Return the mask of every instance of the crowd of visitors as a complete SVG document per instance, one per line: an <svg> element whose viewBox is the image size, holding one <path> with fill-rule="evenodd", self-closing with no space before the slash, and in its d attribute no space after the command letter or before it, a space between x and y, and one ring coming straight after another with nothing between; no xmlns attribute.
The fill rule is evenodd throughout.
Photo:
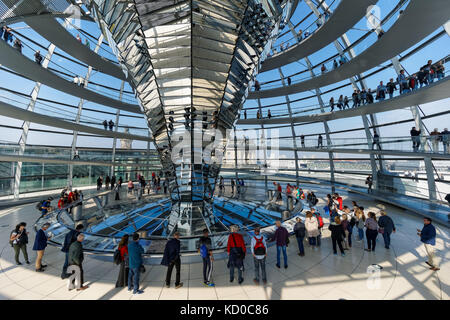
<svg viewBox="0 0 450 320"><path fill-rule="evenodd" d="M431 143L433 153L434 152L439 152L439 142L442 142L443 148L443 153L449 153L450 133L447 128L440 132L439 132L438 128L434 128L434 129L430 134L429 139ZM418 152L420 148L421 144L421 137L422 131L420 128L418 131L416 127L411 127L410 134L412 142L412 148L414 152Z"/></svg>
<svg viewBox="0 0 450 320"><path fill-rule="evenodd" d="M5 25L6 26L1 27L0 30L0 39L6 42L7 43L12 43L12 47L21 53L22 53L23 44L22 43L20 39L14 36L11 28Z"/></svg>
<svg viewBox="0 0 450 320"><path fill-rule="evenodd" d="M331 14L329 10L327 8L322 15L322 13L319 14L317 19L315 23L314 23L317 29L311 32L311 28L307 28L309 29L304 31L301 28L297 33L297 41L298 43L306 39L321 27L325 21L327 21ZM283 42L279 44L278 49L279 47L279 52L282 52L290 47L290 42ZM273 47L271 52L268 53L268 57L270 57L278 53L277 48L278 47Z"/></svg>
<svg viewBox="0 0 450 320"><path fill-rule="evenodd" d="M59 209L68 208L70 212L71 210L74 205L78 206L82 206L83 194L81 190L79 191L76 189L73 191L66 187L61 191L60 198L58 202L58 207Z"/></svg>
<svg viewBox="0 0 450 320"><path fill-rule="evenodd" d="M394 96L394 91L399 91L399 95L416 90L420 87L433 83L434 79L441 80L445 74L444 62L440 61L434 65L430 59L427 64L421 68L419 72L407 77L404 70L401 70L395 82L392 77L386 85L381 80L375 91L369 88L366 92L365 88L361 90L355 89L351 97L353 103L351 108L355 108L363 105L372 104L374 100L384 101L388 94L391 100ZM329 102L330 112L334 111L335 106L340 110L344 110L351 107L349 105L349 100L347 96L340 95L336 103L335 102L334 97L331 97ZM322 72L327 70L322 65Z"/></svg>
<svg viewBox="0 0 450 320"><path fill-rule="evenodd" d="M104 181L105 185L105 190L116 190L116 192L119 192L123 181L123 179L121 175L117 181L115 174L111 178L108 174L103 180L103 176L99 176L97 179L97 190L101 190Z"/></svg>
<svg viewBox="0 0 450 320"><path fill-rule="evenodd" d="M245 191L245 183L243 179L239 178L236 179L236 180L232 178L231 180L230 178L231 197L235 197L239 198ZM219 178L219 196L223 195L225 192L225 184L224 179L221 175Z"/></svg>
<svg viewBox="0 0 450 320"><path fill-rule="evenodd" d="M391 100L394 96L394 92L398 91L400 95L413 91L433 83L435 79L438 81L445 77L445 72L444 59L434 64L433 65L432 60L428 60L427 64L421 67L419 71L409 76L405 75L405 70L401 70L395 81L392 77L385 85L382 80L375 90L362 88L363 90L355 89L351 96L352 105L349 104L350 100L348 96L344 95L340 95L338 99L331 97L329 101L330 112L334 112L335 107L339 110L349 109L371 104L376 100L380 102L385 100L388 95ZM341 55L339 62L341 66L348 61L345 55ZM261 86L256 79L255 84L255 90L260 92ZM322 74L328 71L323 63L320 70ZM263 119L262 113L259 109L257 112L257 119ZM338 62L334 60L333 65L333 69L338 68ZM267 114L267 118L271 118L270 108ZM289 85L291 84L291 80L289 76L287 79ZM245 120L247 118L246 110L244 111Z"/></svg>
<svg viewBox="0 0 450 320"><path fill-rule="evenodd" d="M329 229L333 254L337 255L338 248L341 255L352 248L353 229L356 228L356 241L364 241L364 230L367 245L365 251L375 253L378 233L382 235L385 249L391 249L391 235L397 231L393 219L382 209L378 218L375 212L369 211L366 216L364 208L353 201L351 207L344 205L343 197L336 193L327 195L326 204L323 208L324 216L329 216ZM305 191L298 186L287 184L285 196L295 198L297 202L302 200L310 207L306 210L304 221L300 216L296 216L296 222L293 228L298 247L298 256L305 257L305 239L312 250L319 250L325 221L317 209L318 200L313 191ZM144 292L140 287L140 275L145 272L143 256L145 251L140 242L140 237L138 233L122 236L114 255L114 261L119 267L116 287L126 287L136 295ZM267 284L266 264L268 253L268 243L273 242L276 247L276 267L281 269L281 254L283 254L283 267L288 268L287 248L289 244L289 232L277 219L274 231L268 239L261 233L260 227L255 229L250 241L250 250L254 263L254 275L253 282L259 286L261 278L263 284ZM66 234L61 250L66 255L61 275L61 279L68 279L68 289L86 290L89 286L84 284L83 262L84 258L83 242L85 237L83 233L84 225L79 223L75 228ZM236 224L230 227L226 251L228 255L229 281L233 283L235 276L235 269L237 269L239 285L244 282L244 262L248 250L244 238ZM179 232L174 232L173 236L166 244L161 264L167 267L165 286L170 288L172 271L175 267L175 289L181 288L181 245ZM203 229L203 236L199 238L196 246L203 263L203 284L207 287L214 287L213 274L214 266L213 245L208 229ZM427 263L432 271L440 270L435 252L435 244L436 232L431 219L426 217L422 229L417 229L417 233L424 245L428 258ZM20 265L19 256L21 251L27 264L30 264L27 251L28 235L25 222L20 222L10 234L10 244L14 250L16 264ZM47 266L42 261L48 240L53 236L47 230L51 224L45 222L36 234L33 248L36 252L35 270L42 273ZM66 194L67 188L61 198L75 198L75 192ZM280 183L275 183L278 192L278 185L282 189Z"/></svg>

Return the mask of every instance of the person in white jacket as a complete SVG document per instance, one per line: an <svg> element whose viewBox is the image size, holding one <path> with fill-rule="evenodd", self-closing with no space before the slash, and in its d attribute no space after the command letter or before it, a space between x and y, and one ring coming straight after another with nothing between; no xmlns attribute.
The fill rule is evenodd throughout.
<svg viewBox="0 0 450 320"><path fill-rule="evenodd" d="M305 224L306 232L310 246L314 247L317 245L316 240L320 233L319 230L319 225L316 217L314 217L312 213L309 211L307 211L306 214Z"/></svg>

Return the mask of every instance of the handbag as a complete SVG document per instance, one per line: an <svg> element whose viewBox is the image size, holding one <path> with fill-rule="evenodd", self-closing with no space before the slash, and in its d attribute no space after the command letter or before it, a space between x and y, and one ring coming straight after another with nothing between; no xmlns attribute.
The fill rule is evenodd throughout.
<svg viewBox="0 0 450 320"><path fill-rule="evenodd" d="M384 228L380 228L382 227L378 228L378 232L381 234L385 233L384 232Z"/></svg>
<svg viewBox="0 0 450 320"><path fill-rule="evenodd" d="M141 274L142 273L145 273L146 271L145 266L143 265L141 265L139 270Z"/></svg>

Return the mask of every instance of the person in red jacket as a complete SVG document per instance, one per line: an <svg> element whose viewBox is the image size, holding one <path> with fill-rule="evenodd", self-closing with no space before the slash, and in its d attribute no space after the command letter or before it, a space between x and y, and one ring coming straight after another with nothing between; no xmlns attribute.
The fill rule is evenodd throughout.
<svg viewBox="0 0 450 320"><path fill-rule="evenodd" d="M231 228L231 233L228 238L227 249L227 253L229 257L228 263L227 265L230 270L230 282L233 282L234 278L234 269L237 268L238 270L238 281L240 285L244 281L242 273L243 271L243 263L245 256L246 252L246 248L244 240L242 235L238 233L239 227L234 224Z"/></svg>
<svg viewBox="0 0 450 320"><path fill-rule="evenodd" d="M69 191L71 192L68 194L68 202L70 203L74 201L74 195L73 191Z"/></svg>
<svg viewBox="0 0 450 320"><path fill-rule="evenodd" d="M334 199L338 202L339 206L338 205L339 209L339 210L343 210L343 200L341 196L340 197L338 193L335 193L334 195Z"/></svg>
<svg viewBox="0 0 450 320"><path fill-rule="evenodd" d="M65 204L64 197L60 197L59 201L58 202L58 208L61 209L63 208Z"/></svg>

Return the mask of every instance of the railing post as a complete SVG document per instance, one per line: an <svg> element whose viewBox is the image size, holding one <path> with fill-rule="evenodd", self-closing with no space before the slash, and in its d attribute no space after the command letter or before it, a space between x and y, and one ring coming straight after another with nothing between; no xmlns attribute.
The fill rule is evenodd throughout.
<svg viewBox="0 0 450 320"><path fill-rule="evenodd" d="M429 199L432 200L436 200L437 198L436 186L434 176L434 172L431 157L425 155L424 160L427 177L429 195Z"/></svg>

